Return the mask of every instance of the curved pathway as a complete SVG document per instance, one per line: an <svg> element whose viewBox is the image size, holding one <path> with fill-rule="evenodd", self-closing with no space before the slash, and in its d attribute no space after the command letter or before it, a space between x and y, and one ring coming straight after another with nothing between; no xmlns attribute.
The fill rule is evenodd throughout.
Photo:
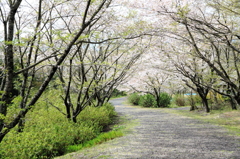
<svg viewBox="0 0 240 159"><path fill-rule="evenodd" d="M126 98L118 98L110 101L115 105L116 110L120 115L124 115L129 120L135 120L139 123L128 133L124 136L107 142L100 145L77 152L69 154L59 158L88 159L92 158L119 159L240 159L240 137L227 135L227 131L223 128L196 120L190 118L167 113L160 109L142 108L138 107L128 106L122 103Z"/></svg>

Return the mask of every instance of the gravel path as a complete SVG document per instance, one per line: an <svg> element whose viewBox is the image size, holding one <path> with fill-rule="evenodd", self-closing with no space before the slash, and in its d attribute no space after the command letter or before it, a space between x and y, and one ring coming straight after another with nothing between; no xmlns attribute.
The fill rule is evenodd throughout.
<svg viewBox="0 0 240 159"><path fill-rule="evenodd" d="M156 109L135 107L125 105L122 103L126 98L121 98L119 99L115 99L111 101L115 106L117 112L121 115L125 116L130 120L135 120L139 123L128 133L123 137L121 137L91 148L85 149L81 151L69 154L59 158L88 159L92 158L119 159L173 159L240 159L240 137L227 135L227 130L220 127L189 118L167 113L160 109Z"/></svg>

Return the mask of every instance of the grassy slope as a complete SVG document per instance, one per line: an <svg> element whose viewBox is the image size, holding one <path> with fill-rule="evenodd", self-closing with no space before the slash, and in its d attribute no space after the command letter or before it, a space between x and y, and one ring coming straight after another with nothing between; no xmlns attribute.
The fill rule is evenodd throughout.
<svg viewBox="0 0 240 159"><path fill-rule="evenodd" d="M102 143L119 137L124 136L124 134L129 132L131 128L137 125L137 122L135 121L130 121L125 117L116 116L114 119L113 124L109 126L109 127L107 131L102 133L98 136L92 140L86 142L82 144L76 145L72 145L68 146L67 153L75 152L81 150L85 148L88 148Z"/></svg>
<svg viewBox="0 0 240 159"><path fill-rule="evenodd" d="M207 122L221 126L222 126L228 129L230 133L240 136L240 110L232 110L228 109L222 110L213 110L209 113L207 113L203 111L196 110L196 111L182 110L164 109L166 112L173 113L189 117L197 119L202 121Z"/></svg>

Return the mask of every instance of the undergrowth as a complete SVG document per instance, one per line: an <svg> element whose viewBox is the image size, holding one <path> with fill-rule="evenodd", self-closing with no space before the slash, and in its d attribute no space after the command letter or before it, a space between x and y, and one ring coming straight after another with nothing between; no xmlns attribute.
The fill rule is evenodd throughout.
<svg viewBox="0 0 240 159"><path fill-rule="evenodd" d="M122 135L121 131L116 130L111 132L102 133L105 127L112 123L113 117L117 115L112 105L108 103L100 107L93 107L89 106L81 112L77 119L77 124L70 121L62 114L48 103L48 101L42 100L27 114L24 120L25 126L22 133L17 132L17 128L12 129L6 136L0 144L0 158L7 159L17 159L21 158L24 159L47 158L52 158L56 156L62 155L75 149L70 147L73 145L83 145L83 147L100 143L118 136ZM55 104L61 108L61 101L57 98L53 98Z"/></svg>
<svg viewBox="0 0 240 159"><path fill-rule="evenodd" d="M130 104L143 106L144 107L156 107L154 108L161 107L169 107L171 103L171 97L168 93L162 92L159 96L159 98L157 98L152 94L148 93L143 95L139 95L138 93L133 93L128 96L128 101Z"/></svg>
<svg viewBox="0 0 240 159"><path fill-rule="evenodd" d="M72 158L72 154L69 152L75 152L81 150L83 150L80 152L76 152L80 154L83 153L84 155L88 155L86 154L92 151L87 149L85 152L84 149L87 148L103 143L103 142L111 140L115 138L120 137L124 135L132 132L134 127L138 125L140 121L136 120L128 120L130 119L126 116L116 116L116 118L114 118L114 123L116 124L110 125L111 131L101 133L100 135L92 140L86 142L81 144L72 145L68 146L67 150L68 154L65 155L60 157L60 158L64 158L68 159ZM107 145L108 147L108 144ZM98 147L97 148L98 150Z"/></svg>
<svg viewBox="0 0 240 159"><path fill-rule="evenodd" d="M102 133L95 138L89 141L85 142L81 144L76 145L72 145L68 146L66 152L68 153L78 151L84 148L90 147L96 145L100 144L107 141L114 139L114 138L123 136L123 134L122 130L113 130L108 132Z"/></svg>

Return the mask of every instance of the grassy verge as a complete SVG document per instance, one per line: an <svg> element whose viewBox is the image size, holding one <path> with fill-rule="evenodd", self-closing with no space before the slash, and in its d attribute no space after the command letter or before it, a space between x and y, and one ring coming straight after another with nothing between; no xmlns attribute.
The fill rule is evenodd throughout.
<svg viewBox="0 0 240 159"><path fill-rule="evenodd" d="M182 110L164 109L166 112L173 113L189 117L200 120L206 122L210 123L224 127L228 129L230 133L240 136L240 110L232 110L228 109L220 110L213 110L209 113L205 113L207 112L197 110L197 111Z"/></svg>
<svg viewBox="0 0 240 159"><path fill-rule="evenodd" d="M120 128L119 130L113 130L109 132L101 133L100 135L93 139L82 144L76 145L71 145L67 147L67 149L66 153L68 153L78 151L84 148L86 148L94 146L102 143L113 139L119 137L123 136L123 132Z"/></svg>
<svg viewBox="0 0 240 159"><path fill-rule="evenodd" d="M89 141L85 142L81 144L75 145L69 145L66 150L66 153L69 153L78 151L83 149L84 148L88 148L102 143L124 135L124 131L125 127L123 124L124 124L124 119L119 117L120 116L115 116L113 120L113 124L108 126L105 131L100 134L95 138Z"/></svg>
<svg viewBox="0 0 240 159"><path fill-rule="evenodd" d="M67 149L66 153L69 153L79 151L85 148L89 148L105 142L119 137L123 136L127 133L131 131L130 129L138 124L137 123L136 121L130 121L125 117L116 116L114 119L113 124L108 127L106 131L108 131L102 133L95 138L89 141L85 142L81 144L75 145L71 145L67 147Z"/></svg>
<svg viewBox="0 0 240 159"><path fill-rule="evenodd" d="M120 135L123 136L129 133L131 133L134 127L140 123L136 120L129 120L128 116L120 117L118 116L116 120L114 125L111 126L111 130L107 132L101 134L96 138L83 144L79 145L72 146L68 147L72 153L69 153L63 156L60 156L54 159L65 159L80 158L84 156L88 156L88 158L94 158L94 156L96 156L103 150L111 148L111 144L115 142L116 141L113 141L109 143L105 143L103 142L113 139L117 139L115 138L120 137L118 133L119 131L120 133ZM109 158L109 156L101 155L101 158ZM76 152L71 151L71 149L75 151ZM96 147L93 146L98 146Z"/></svg>

